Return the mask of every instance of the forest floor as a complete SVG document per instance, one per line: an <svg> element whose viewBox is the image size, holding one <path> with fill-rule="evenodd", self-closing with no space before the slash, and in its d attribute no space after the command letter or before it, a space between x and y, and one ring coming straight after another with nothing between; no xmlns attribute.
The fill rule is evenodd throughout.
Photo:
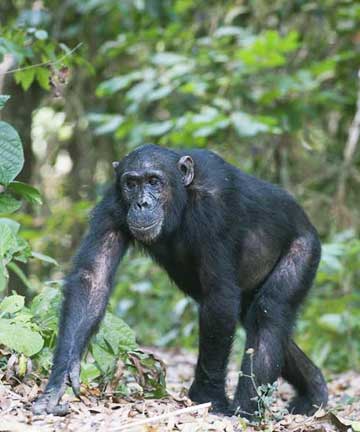
<svg viewBox="0 0 360 432"><path fill-rule="evenodd" d="M56 431L95 432L99 431L114 432L147 432L180 431L185 432L220 431L228 432L245 431L253 432L257 431L326 432L330 431L349 432L360 432L360 374L351 371L333 377L329 382L330 398L329 405L326 410L320 410L312 417L287 414L276 420L269 412L261 425L251 425L239 417L224 417L212 415L208 408L207 404L195 406L185 396L192 377L196 357L192 354L176 350L154 351L167 364L167 385L169 397L159 400L147 400L105 398L101 399L86 393L80 401L70 396L63 397L71 404L72 413L65 417L43 416L34 416L31 412L31 401L36 397L40 390L38 386L22 383L12 387L0 384L0 432ZM273 412L279 411L291 397L291 388L285 383L280 381L277 392L275 405L271 408ZM237 371L231 369L229 375L229 385L232 389L236 382Z"/></svg>

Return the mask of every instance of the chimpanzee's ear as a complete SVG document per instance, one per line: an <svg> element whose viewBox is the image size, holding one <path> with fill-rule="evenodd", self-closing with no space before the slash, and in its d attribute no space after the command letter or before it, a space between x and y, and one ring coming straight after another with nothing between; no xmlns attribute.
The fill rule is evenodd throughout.
<svg viewBox="0 0 360 432"><path fill-rule="evenodd" d="M194 177L194 162L192 158L190 156L186 155L186 156L181 157L177 165L182 174L182 176L183 182L185 186L189 186L192 182Z"/></svg>
<svg viewBox="0 0 360 432"><path fill-rule="evenodd" d="M112 162L112 165L114 169L115 175L117 174L119 165L120 165L120 162L119 161L116 161Z"/></svg>

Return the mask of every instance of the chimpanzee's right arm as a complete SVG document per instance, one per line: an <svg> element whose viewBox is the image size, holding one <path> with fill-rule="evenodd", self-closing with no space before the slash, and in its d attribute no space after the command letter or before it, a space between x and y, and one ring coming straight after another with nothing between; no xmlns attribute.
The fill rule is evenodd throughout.
<svg viewBox="0 0 360 432"><path fill-rule="evenodd" d="M117 201L116 192L112 188L94 210L89 230L82 242L74 261L72 270L66 280L64 291L64 298L59 325L59 332L52 370L45 392L34 402L33 409L34 414L51 413L57 415L65 415L68 410L67 404L58 404L65 391L67 384L71 384L74 392L78 396L80 389L79 375L81 357L90 337L96 330L104 315L115 272L119 263L127 248L128 242L126 235L121 231L122 209Z"/></svg>

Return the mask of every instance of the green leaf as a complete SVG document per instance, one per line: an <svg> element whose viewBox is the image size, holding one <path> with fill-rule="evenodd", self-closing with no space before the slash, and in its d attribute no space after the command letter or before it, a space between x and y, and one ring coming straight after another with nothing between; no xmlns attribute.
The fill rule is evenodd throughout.
<svg viewBox="0 0 360 432"><path fill-rule="evenodd" d="M4 223L0 223L0 258L5 256L5 255L8 251L11 248L15 248L17 244L16 238L8 224Z"/></svg>
<svg viewBox="0 0 360 432"><path fill-rule="evenodd" d="M5 95L0 95L0 110L2 109L7 101L10 97L11 96Z"/></svg>
<svg viewBox="0 0 360 432"><path fill-rule="evenodd" d="M18 232L20 228L20 224L17 222L11 219L5 218L0 218L0 225L3 224L7 225L10 228L14 235L16 235Z"/></svg>
<svg viewBox="0 0 360 432"><path fill-rule="evenodd" d="M9 277L8 272L3 262L4 261L0 259L0 293L2 293L5 289L7 285Z"/></svg>
<svg viewBox="0 0 360 432"><path fill-rule="evenodd" d="M36 69L36 79L40 86L45 90L50 90L50 79L51 73L49 69L48 68L40 67Z"/></svg>
<svg viewBox="0 0 360 432"><path fill-rule="evenodd" d="M32 251L31 256L42 261L58 266L58 262L53 258L47 255L40 253Z"/></svg>
<svg viewBox="0 0 360 432"><path fill-rule="evenodd" d="M0 319L0 344L4 345L9 348L14 350L17 352L22 353L29 357L34 355L39 352L42 348L44 343L43 339L39 333L31 330L22 323L17 323L13 321L6 319Z"/></svg>
<svg viewBox="0 0 360 432"><path fill-rule="evenodd" d="M24 306L24 297L16 294L14 294L4 298L0 304L0 314L9 313L14 313L20 311Z"/></svg>
<svg viewBox="0 0 360 432"><path fill-rule="evenodd" d="M107 312L98 332L95 339L95 343L98 343L103 349L108 350L108 345L110 346L114 354L117 355L121 352L131 351L137 348L137 345L134 332L123 320L116 316L108 312Z"/></svg>
<svg viewBox="0 0 360 432"><path fill-rule="evenodd" d="M231 114L231 119L234 127L239 136L249 137L257 135L258 133L269 132L270 128L267 124L260 122L250 115L242 112L235 112Z"/></svg>
<svg viewBox="0 0 360 432"><path fill-rule="evenodd" d="M122 89L126 88L133 82L140 79L142 75L140 71L136 71L129 74L121 76L114 77L101 83L96 90L96 94L98 97L102 97L111 95Z"/></svg>
<svg viewBox="0 0 360 432"><path fill-rule="evenodd" d="M164 86L151 91L148 95L147 98L148 101L155 101L163 98L167 96L172 92L174 87L169 85L166 85Z"/></svg>
<svg viewBox="0 0 360 432"><path fill-rule="evenodd" d="M14 74L16 83L21 85L24 91L26 91L29 89L35 78L36 69L34 68L28 68L30 69L26 69L20 70L18 71Z"/></svg>
<svg viewBox="0 0 360 432"><path fill-rule="evenodd" d="M4 193L0 194L0 213L12 213L17 210L21 207L21 202L15 199L14 197L7 193Z"/></svg>
<svg viewBox="0 0 360 432"><path fill-rule="evenodd" d="M160 136L168 132L173 126L173 123L170 119L169 121L158 122L154 123L148 123L144 125L144 134L147 136Z"/></svg>
<svg viewBox="0 0 360 432"><path fill-rule="evenodd" d="M39 29L41 30L36 30L34 34L37 39L40 40L46 40L48 38L48 34L47 31L43 30Z"/></svg>
<svg viewBox="0 0 360 432"><path fill-rule="evenodd" d="M163 53L158 53L153 56L152 61L153 63L157 65L168 66L172 66L178 63L187 61L189 60L185 57L181 55L175 53L169 52L161 52Z"/></svg>
<svg viewBox="0 0 360 432"><path fill-rule="evenodd" d="M116 360L116 356L105 349L104 349L98 344L93 342L92 347L92 354L95 360L97 365L101 371L102 373L107 374L112 372L115 365Z"/></svg>
<svg viewBox="0 0 360 432"><path fill-rule="evenodd" d="M343 317L341 314L329 313L321 316L317 321L318 325L322 328L340 335L345 334L347 330L345 322Z"/></svg>
<svg viewBox="0 0 360 432"><path fill-rule="evenodd" d="M285 54L289 53L297 49L299 44L298 39L298 33L294 31L289 32L286 36L281 36L277 31L270 30L259 35L245 47L239 50L236 55L245 65L250 67L253 70L260 70L265 68L282 66L286 61Z"/></svg>
<svg viewBox="0 0 360 432"><path fill-rule="evenodd" d="M20 196L28 201L33 204L42 204L42 201L41 196L38 190L34 187L22 182L16 181L9 183L8 189L16 194L20 195Z"/></svg>
<svg viewBox="0 0 360 432"><path fill-rule="evenodd" d="M58 289L47 287L39 294L33 299L30 305L30 311L34 316L37 323L43 330L47 331L51 331L56 333L58 328L58 318L59 312L61 305L62 300L61 291Z"/></svg>
<svg viewBox="0 0 360 432"><path fill-rule="evenodd" d="M81 369L81 382L85 384L89 384L92 382L101 375L101 371L99 369L95 364L91 363L82 362Z"/></svg>
<svg viewBox="0 0 360 432"><path fill-rule="evenodd" d="M7 184L11 181L18 175L22 168L24 163L24 158L22 144L19 135L13 127L6 122L0 121L0 184Z"/></svg>
<svg viewBox="0 0 360 432"><path fill-rule="evenodd" d="M124 121L124 116L116 114L104 114L90 113L87 117L91 123L97 126L94 130L95 135L102 135L115 132L121 125Z"/></svg>

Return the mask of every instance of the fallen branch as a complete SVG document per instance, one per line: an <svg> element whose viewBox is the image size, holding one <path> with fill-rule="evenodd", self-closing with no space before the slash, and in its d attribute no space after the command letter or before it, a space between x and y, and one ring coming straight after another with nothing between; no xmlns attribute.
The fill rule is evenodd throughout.
<svg viewBox="0 0 360 432"><path fill-rule="evenodd" d="M168 419L172 417L179 416L179 415L193 413L202 410L207 409L211 407L211 402L185 408L174 411L164 414L137 421L131 422L132 423L127 423L118 427L112 428L113 432L123 431L127 431L135 427L146 425L152 423L156 423L160 421Z"/></svg>

